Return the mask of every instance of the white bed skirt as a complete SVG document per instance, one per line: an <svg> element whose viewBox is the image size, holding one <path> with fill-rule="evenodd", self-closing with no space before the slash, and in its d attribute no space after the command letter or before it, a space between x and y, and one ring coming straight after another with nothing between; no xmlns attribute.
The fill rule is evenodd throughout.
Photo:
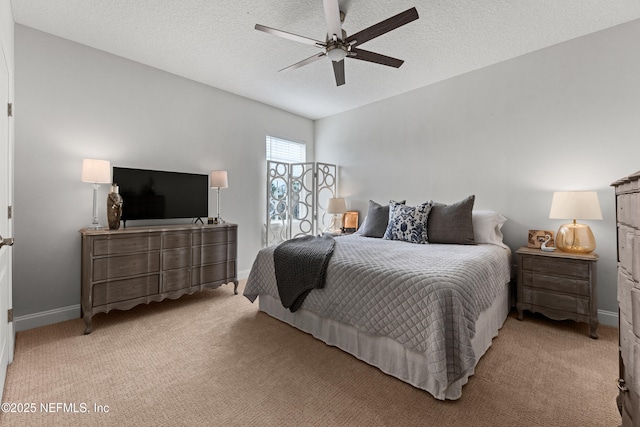
<svg viewBox="0 0 640 427"><path fill-rule="evenodd" d="M461 397L463 386L468 382L468 378L475 373L473 369L457 381L445 388L434 380L427 369L428 365L426 358L423 354L406 348L392 339L358 331L351 326L329 319L323 318L302 308L293 313L283 307L279 300L268 295L259 295L259 309L269 315L312 335L329 345L337 347L395 377L416 387L427 391L436 398L442 400L446 399L455 400ZM491 345L492 341L502 326L510 310L509 297L509 283L504 288L489 308L481 313L476 324L476 333L472 341L477 363Z"/></svg>

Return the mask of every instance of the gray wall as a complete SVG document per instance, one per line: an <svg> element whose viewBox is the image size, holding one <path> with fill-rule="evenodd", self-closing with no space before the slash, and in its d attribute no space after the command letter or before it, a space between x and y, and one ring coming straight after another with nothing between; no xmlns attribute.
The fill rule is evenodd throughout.
<svg viewBox="0 0 640 427"><path fill-rule="evenodd" d="M340 194L349 199L352 208L365 212L368 199L384 202L393 199L417 203L430 199L445 202L455 202L470 194L476 194L476 208L499 210L509 219L504 228L507 244L514 249L526 244L527 229L556 229L565 221L548 219L552 192L567 190L597 190L602 208L604 221L585 221L594 231L600 256L598 278L599 308L612 313L600 313L601 319L614 324L617 313L616 292L616 232L614 198L611 182L640 169L640 59L637 42L640 38L640 20L564 43L348 112L317 121L315 133L316 157L340 164Z"/></svg>
<svg viewBox="0 0 640 427"><path fill-rule="evenodd" d="M221 217L239 225L239 271L249 270L260 245L265 213L265 135L269 134L306 142L310 161L313 153L313 121L275 108L22 26L17 24L15 36L16 71L15 220L14 285L14 312L18 317L50 310L60 310L80 303L80 240L79 229L88 225L92 216L92 185L80 181L82 158L108 159L116 166L203 173L216 169L228 169L230 187L221 193ZM108 190L105 184L99 191L99 209L101 224L106 225L106 199ZM209 206L210 216L215 216L215 190L211 190ZM78 309L69 314L80 315Z"/></svg>

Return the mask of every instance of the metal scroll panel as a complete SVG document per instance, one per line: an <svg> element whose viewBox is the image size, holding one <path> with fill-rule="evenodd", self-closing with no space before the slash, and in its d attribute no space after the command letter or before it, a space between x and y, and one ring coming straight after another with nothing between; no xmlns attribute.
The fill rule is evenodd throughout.
<svg viewBox="0 0 640 427"><path fill-rule="evenodd" d="M290 223L291 237L294 238L306 235L310 235L314 234L315 226L314 208L315 202L315 186L314 163L298 163L290 165L289 185L290 193L289 197L290 203Z"/></svg>
<svg viewBox="0 0 640 427"><path fill-rule="evenodd" d="M267 203L266 210L267 214L266 223L266 246L287 240L290 236L289 217L289 178L290 164L273 161L267 161Z"/></svg>
<svg viewBox="0 0 640 427"><path fill-rule="evenodd" d="M316 183L315 190L316 196L315 211L317 232L320 232L328 227L332 216L326 213L329 198L336 197L337 191L337 166L332 164L316 163Z"/></svg>
<svg viewBox="0 0 640 427"><path fill-rule="evenodd" d="M291 238L315 234L326 228L331 218L325 213L329 197L335 197L336 191L336 175L337 167L333 165L312 162L291 164L274 161L267 161L267 198L266 245L276 244Z"/></svg>

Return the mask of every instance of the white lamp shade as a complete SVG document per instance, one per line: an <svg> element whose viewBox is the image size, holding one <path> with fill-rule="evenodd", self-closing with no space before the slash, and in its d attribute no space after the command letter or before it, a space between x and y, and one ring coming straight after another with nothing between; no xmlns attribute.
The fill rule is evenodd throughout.
<svg viewBox="0 0 640 427"><path fill-rule="evenodd" d="M82 182L97 183L101 184L106 183L111 183L111 171L110 162L107 160L87 159L83 159L81 180Z"/></svg>
<svg viewBox="0 0 640 427"><path fill-rule="evenodd" d="M227 171L215 170L216 171L211 171L210 176L210 188L228 188L228 180Z"/></svg>
<svg viewBox="0 0 640 427"><path fill-rule="evenodd" d="M343 198L329 198L328 200L327 211L328 214L342 214L346 212L346 206L345 199Z"/></svg>
<svg viewBox="0 0 640 427"><path fill-rule="evenodd" d="M598 198L597 193L593 191L580 191L578 192L554 192L550 211L549 218L554 219L561 219L602 220L602 215Z"/></svg>

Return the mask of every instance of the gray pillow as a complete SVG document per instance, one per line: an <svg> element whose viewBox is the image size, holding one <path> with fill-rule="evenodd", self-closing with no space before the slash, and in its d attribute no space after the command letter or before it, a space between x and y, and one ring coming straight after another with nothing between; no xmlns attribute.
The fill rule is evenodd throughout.
<svg viewBox="0 0 640 427"><path fill-rule="evenodd" d="M434 203L427 220L427 232L429 243L468 244L475 244L472 217L472 212L475 199L475 195L472 195L461 201L450 205L438 203Z"/></svg>
<svg viewBox="0 0 640 427"><path fill-rule="evenodd" d="M362 225L360 234L366 237L382 238L386 231L389 221L389 205L381 205L371 200L369 202L365 223ZM398 202L404 205L405 201Z"/></svg>

